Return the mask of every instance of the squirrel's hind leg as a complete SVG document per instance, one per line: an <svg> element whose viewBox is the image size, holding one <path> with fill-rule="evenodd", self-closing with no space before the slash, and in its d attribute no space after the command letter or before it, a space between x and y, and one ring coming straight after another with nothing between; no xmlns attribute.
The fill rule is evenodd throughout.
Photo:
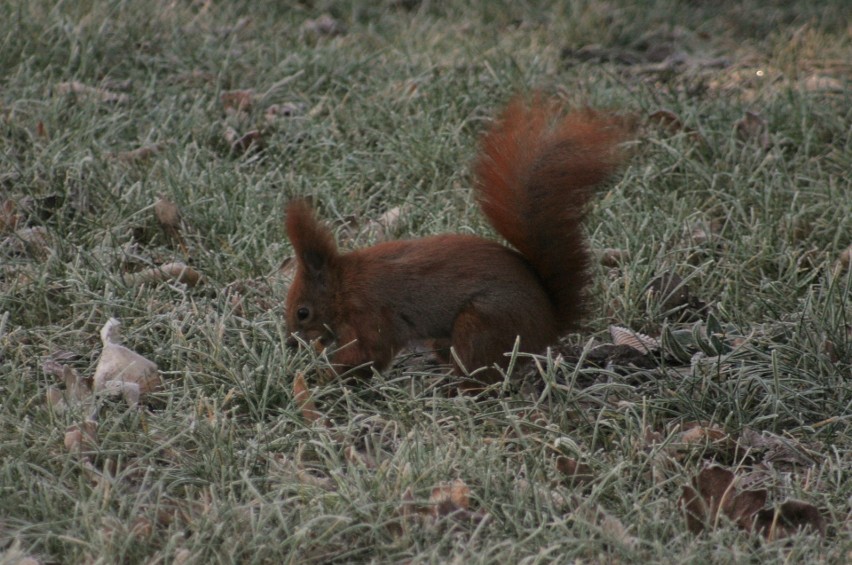
<svg viewBox="0 0 852 565"><path fill-rule="evenodd" d="M544 350L556 337L554 326L549 320L534 320L535 328L523 327L531 322L527 318L512 315L511 308L484 305L473 302L463 309L454 322L451 340L455 355L454 361L456 375L465 376L475 373L466 382L459 385L459 389L474 391L477 387L482 388L482 384L493 384L502 380L502 373L494 365L506 368L510 362L507 353L513 350L517 336L521 335L520 350L537 353Z"/></svg>

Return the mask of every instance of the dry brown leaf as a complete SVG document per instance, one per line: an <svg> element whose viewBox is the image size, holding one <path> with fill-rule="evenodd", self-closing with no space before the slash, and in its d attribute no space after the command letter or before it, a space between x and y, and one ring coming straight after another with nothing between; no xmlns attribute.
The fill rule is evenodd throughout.
<svg viewBox="0 0 852 565"><path fill-rule="evenodd" d="M74 453L91 452L97 450L97 433L98 423L92 420L86 420L80 424L73 424L67 428L64 438L64 445L67 450Z"/></svg>
<svg viewBox="0 0 852 565"><path fill-rule="evenodd" d="M795 500L788 500L776 507L763 510L757 513L754 525L754 530L760 533L770 541L789 537L800 531L809 531L817 533L824 537L826 533L826 524L821 512L814 506L806 502Z"/></svg>
<svg viewBox="0 0 852 565"><path fill-rule="evenodd" d="M374 220L369 220L366 225L366 230L377 241L384 241L391 238L392 234L398 228L401 221L410 211L410 206L397 206L390 209Z"/></svg>
<svg viewBox="0 0 852 565"><path fill-rule="evenodd" d="M437 518L447 516L458 511L465 511L469 510L469 506L470 488L460 479L456 479L448 484L442 484L432 489L431 495L429 501L431 508L432 515Z"/></svg>
<svg viewBox="0 0 852 565"><path fill-rule="evenodd" d="M707 145L706 139L702 136L700 132L693 128L686 127L678 115L669 110L662 109L650 114L647 118L647 123L655 127L662 129L670 135L681 133L687 134L688 139L699 144Z"/></svg>
<svg viewBox="0 0 852 565"><path fill-rule="evenodd" d="M272 124L282 118L288 118L301 115L305 112L305 108L303 104L291 103L284 103L280 104L273 104L267 107L264 113L264 118L267 124Z"/></svg>
<svg viewBox="0 0 852 565"><path fill-rule="evenodd" d="M680 425L680 432L677 437L680 443L688 444L724 441L729 438L728 434L720 428L712 424L705 422L686 422Z"/></svg>
<svg viewBox="0 0 852 565"><path fill-rule="evenodd" d="M48 360L43 363L42 368L44 372L60 378L65 386L63 390L50 386L47 391L47 402L56 413L62 413L70 405L78 404L90 398L92 394L93 379L80 376L74 368L61 364L54 360Z"/></svg>
<svg viewBox="0 0 852 565"><path fill-rule="evenodd" d="M713 220L706 222L697 222L687 227L689 243L696 246L704 246L711 244L718 243L719 238L719 233L722 227L719 220Z"/></svg>
<svg viewBox="0 0 852 565"><path fill-rule="evenodd" d="M119 344L120 321L115 318L110 318L102 328L100 333L104 347L95 370L93 388L95 393L102 394L119 394L123 396L130 406L136 406L143 396L160 388L161 380L157 365L139 354Z"/></svg>
<svg viewBox="0 0 852 565"><path fill-rule="evenodd" d="M689 305L690 301L690 295L689 290L683 278L672 272L668 272L660 275L651 281L646 288L646 293L652 301L657 302L664 311L671 311Z"/></svg>
<svg viewBox="0 0 852 565"><path fill-rule="evenodd" d="M678 133L684 129L683 123L677 114L669 110L661 109L650 114L647 119L648 123L662 128L671 134Z"/></svg>
<svg viewBox="0 0 852 565"><path fill-rule="evenodd" d="M626 345L642 353L647 353L659 350L661 344L656 339L641 333L619 326L610 326L609 330L612 338L615 345Z"/></svg>
<svg viewBox="0 0 852 565"><path fill-rule="evenodd" d="M157 198L153 207L154 213L158 223L169 238L177 242L183 252L189 253L181 233L182 225L181 214L177 205L165 196L161 194ZM189 286L196 286L197 280Z"/></svg>
<svg viewBox="0 0 852 565"><path fill-rule="evenodd" d="M28 555L22 550L20 540L16 538L13 542L9 535L4 538L4 547L2 553L0 553L0 562L4 565L42 565L42 562L36 558Z"/></svg>
<svg viewBox="0 0 852 565"><path fill-rule="evenodd" d="M171 230L176 231L180 230L181 220L181 215L179 209L175 203L163 195L158 195L153 207L155 216L161 227Z"/></svg>
<svg viewBox="0 0 852 565"><path fill-rule="evenodd" d="M599 519L599 526L602 533L611 539L616 540L623 545L629 548L637 548L641 543L639 539L633 536L629 535L627 527L616 517L608 513L601 511L601 515Z"/></svg>
<svg viewBox="0 0 852 565"><path fill-rule="evenodd" d="M113 92L103 88L91 87L78 81L69 81L60 83L56 86L56 92L61 95L67 95L72 94L80 98L102 103L115 104L126 104L130 99L127 94Z"/></svg>
<svg viewBox="0 0 852 565"><path fill-rule="evenodd" d="M802 83L803 90L814 92L826 92L841 93L845 91L843 82L833 77L821 75L810 75Z"/></svg>
<svg viewBox="0 0 852 565"><path fill-rule="evenodd" d="M317 409L306 383L303 373L298 372L293 383L293 394L297 405L302 414L303 419L310 424L323 421L324 417Z"/></svg>
<svg viewBox="0 0 852 565"><path fill-rule="evenodd" d="M190 562L193 556L190 550L185 548L181 548L176 550L172 559L172 565L185 565Z"/></svg>
<svg viewBox="0 0 852 565"><path fill-rule="evenodd" d="M253 130L241 135L232 127L228 126L224 133L224 137L230 148L233 153L246 153L253 148L259 148L262 146L263 138L260 130Z"/></svg>
<svg viewBox="0 0 852 565"><path fill-rule="evenodd" d="M347 446L344 450L344 457L347 462L354 465L363 467L367 469L378 469L378 464L375 459L371 455L352 446Z"/></svg>
<svg viewBox="0 0 852 565"><path fill-rule="evenodd" d="M563 456L558 456L555 462L557 470L565 476L565 482L570 486L579 486L587 484L591 482L595 479L594 473L589 465L579 462L574 459Z"/></svg>
<svg viewBox="0 0 852 565"><path fill-rule="evenodd" d="M162 144L156 143L155 144L145 145L132 150L113 153L110 154L111 157L119 161L126 163L138 163L146 161L157 154L162 150Z"/></svg>
<svg viewBox="0 0 852 565"><path fill-rule="evenodd" d="M213 83L216 81L216 74L209 72L196 69L192 71L180 73L171 77L166 81L170 84L183 84L200 86Z"/></svg>
<svg viewBox="0 0 852 565"><path fill-rule="evenodd" d="M279 266L278 271L278 275L284 277L291 277L295 274L297 263L292 256L288 256L283 260Z"/></svg>
<svg viewBox="0 0 852 565"><path fill-rule="evenodd" d="M816 464L815 458L800 443L793 439L774 434L768 431L758 432L750 428L743 428L737 443L739 447L749 452L757 452L762 453L764 461L776 464L782 463L787 465L812 466Z"/></svg>
<svg viewBox="0 0 852 565"><path fill-rule="evenodd" d="M23 255L28 253L35 257L42 258L47 257L50 253L50 249L51 240L48 232L46 228L42 226L19 228L15 232L8 236L0 242L0 249L6 248L10 252L16 254Z"/></svg>
<svg viewBox="0 0 852 565"><path fill-rule="evenodd" d="M0 207L0 232L14 232L17 228L19 224L22 224L23 220L22 214L16 213L17 203L11 199L6 199Z"/></svg>
<svg viewBox="0 0 852 565"><path fill-rule="evenodd" d="M850 270L850 266L852 266L852 243L845 250L841 252L838 258L838 264L839 268L846 271Z"/></svg>
<svg viewBox="0 0 852 565"><path fill-rule="evenodd" d="M706 457L711 455L719 459L728 460L737 450L737 442L720 427L708 422L696 422L685 422L678 425L673 431L672 440L668 446L667 453L676 460L681 460L697 449Z"/></svg>
<svg viewBox="0 0 852 565"><path fill-rule="evenodd" d="M616 268L630 260L630 255L629 251L615 248L606 248L599 251L599 261L602 266L612 268Z"/></svg>
<svg viewBox="0 0 852 565"><path fill-rule="evenodd" d="M244 316L253 309L258 309L264 311L272 310L280 305L280 301L267 277L260 277L252 279L238 280L226 285L224 293L228 298L234 313L240 316ZM281 276L280 270L277 275Z"/></svg>
<svg viewBox="0 0 852 565"><path fill-rule="evenodd" d="M341 22L328 14L324 14L315 19L306 20L301 27L302 31L313 35L332 36L343 35L346 31L346 26Z"/></svg>
<svg viewBox="0 0 852 565"><path fill-rule="evenodd" d="M412 488L410 486L406 488L401 497L401 502L400 515L407 520L414 518L420 510L418 508L416 504Z"/></svg>
<svg viewBox="0 0 852 565"><path fill-rule="evenodd" d="M326 476L320 471L307 468L301 461L294 461L283 454L279 453L274 455L270 458L270 462L275 473L283 475L289 480L294 480L299 483L306 486L318 488L322 490L331 491L336 490L336 484L330 477Z"/></svg>
<svg viewBox="0 0 852 565"><path fill-rule="evenodd" d="M763 489L737 492L735 476L733 472L718 466L711 466L704 469L692 479L692 485L685 485L678 503L685 515L688 529L695 534L717 527L720 516L724 516L745 530L751 530L755 514L766 504L767 491Z"/></svg>
<svg viewBox="0 0 852 565"><path fill-rule="evenodd" d="M755 141L759 147L765 150L771 146L768 130L768 125L766 121L760 114L750 111L746 111L744 116L735 125L735 130L739 139L744 142Z"/></svg>
<svg viewBox="0 0 852 565"><path fill-rule="evenodd" d="M257 96L253 89L241 89L222 92L220 96L221 103L226 111L247 113L251 111Z"/></svg>
<svg viewBox="0 0 852 565"><path fill-rule="evenodd" d="M196 270L182 262L171 262L163 265L134 273L126 274L123 277L125 284L129 286L173 280L179 283L185 284L191 288L196 286L204 280L202 275Z"/></svg>
<svg viewBox="0 0 852 565"><path fill-rule="evenodd" d="M123 522L113 517L107 517L102 520L102 531L108 537L133 538L138 541L143 541L149 538L152 534L154 530L154 526L148 518L142 516L138 516L128 523Z"/></svg>

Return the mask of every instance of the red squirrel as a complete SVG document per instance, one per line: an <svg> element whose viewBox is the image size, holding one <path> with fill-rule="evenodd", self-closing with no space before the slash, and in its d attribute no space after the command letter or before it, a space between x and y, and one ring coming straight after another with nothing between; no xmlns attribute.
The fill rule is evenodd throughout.
<svg viewBox="0 0 852 565"><path fill-rule="evenodd" d="M331 231L319 222L304 199L291 202L286 209L286 231L295 251L297 269L286 300L287 326L292 335L324 347L334 342L340 347L329 358L336 369L384 370L405 345L428 340L454 348L438 354L444 362L453 362L455 373L461 376L483 367L490 367L474 376L480 382L493 383L501 377L494 365L506 368L517 337L522 351L540 353L578 325L587 309L586 300L591 256L582 227L595 187L608 178L621 163L619 145L626 137L618 121L586 109L561 117L557 103L537 99L530 104L516 98L482 137L481 150L473 165L474 196L491 225L513 248L483 237L449 234L410 240L391 241L345 253L339 252ZM288 342L292 347L299 342L292 337Z"/></svg>

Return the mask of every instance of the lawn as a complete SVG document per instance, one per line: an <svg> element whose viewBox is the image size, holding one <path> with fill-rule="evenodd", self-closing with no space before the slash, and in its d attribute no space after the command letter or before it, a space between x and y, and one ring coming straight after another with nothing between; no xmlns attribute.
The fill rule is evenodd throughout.
<svg viewBox="0 0 852 565"><path fill-rule="evenodd" d="M303 1L93 0L62 2L11 0L0 6L0 303L0 563L499 563L850 562L852 555L852 132L850 9L845 1L702 2L601 0L558 2ZM423 351L404 352L392 368L360 383L329 378L324 352L288 349L283 304L294 266L283 223L286 202L308 195L345 249L447 232L496 236L472 199L470 170L479 136L511 97L536 91L578 108L591 106L620 116L634 128L626 164L596 197L586 229L595 254L592 313L584 327L541 356L521 351L506 380L481 396L455 395L454 378ZM107 364L142 355L160 369L141 387L111 387ZM120 336L103 343L100 332L112 317L120 321Z"/></svg>

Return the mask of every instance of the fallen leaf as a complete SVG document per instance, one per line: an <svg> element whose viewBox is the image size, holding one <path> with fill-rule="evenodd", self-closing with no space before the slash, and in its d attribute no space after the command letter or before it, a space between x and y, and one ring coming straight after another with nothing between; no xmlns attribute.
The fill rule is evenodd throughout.
<svg viewBox="0 0 852 565"><path fill-rule="evenodd" d="M658 276L649 283L644 292L655 302L660 304L661 309L668 312L681 308L688 305L690 301L690 295L689 290L683 278L676 274L669 272Z"/></svg>
<svg viewBox="0 0 852 565"><path fill-rule="evenodd" d="M21 548L21 541L15 537L13 542L10 535L4 539L4 546L2 554L0 554L0 562L4 565L42 565L42 562L36 558L27 555Z"/></svg>
<svg viewBox="0 0 852 565"><path fill-rule="evenodd" d="M303 373L297 373L293 383L293 390L294 398L303 418L307 423L312 424L324 420L323 415L318 411L305 381Z"/></svg>
<svg viewBox="0 0 852 565"><path fill-rule="evenodd" d="M250 112L255 102L256 94L253 89L229 90L221 93L220 99L226 111L246 113Z"/></svg>
<svg viewBox="0 0 852 565"><path fill-rule="evenodd" d="M102 522L102 530L105 535L109 537L121 538L122 543L128 537L140 542L150 538L154 530L154 526L148 518L142 516L138 516L128 523L123 522L113 517L104 518Z"/></svg>
<svg viewBox="0 0 852 565"><path fill-rule="evenodd" d="M273 104L267 107L264 113L264 118L267 123L271 124L282 118L288 118L300 115L305 112L305 107L303 104L289 103L284 103L280 104Z"/></svg>
<svg viewBox="0 0 852 565"><path fill-rule="evenodd" d="M639 546L641 542L638 538L629 535L627 527L615 516L601 511L601 516L599 519L599 526L602 533L611 539L616 540L624 546L631 549Z"/></svg>
<svg viewBox="0 0 852 565"><path fill-rule="evenodd" d="M103 344L103 348L95 371L93 387L95 393L102 394L119 394L123 396L130 406L136 406L143 396L160 388L161 380L157 365L139 354L119 344L120 321L115 318L110 318L102 328L100 333Z"/></svg>
<svg viewBox="0 0 852 565"><path fill-rule="evenodd" d="M703 422L687 422L681 424L678 439L680 443L688 444L712 442L717 442L729 439L729 436L720 428L714 425Z"/></svg>
<svg viewBox="0 0 852 565"><path fill-rule="evenodd" d="M840 253L837 263L839 268L844 271L848 271L852 265L852 244L850 244L845 250Z"/></svg>
<svg viewBox="0 0 852 565"><path fill-rule="evenodd" d="M740 448L748 452L753 452L761 453L765 463L795 465L808 467L816 464L815 458L799 443L793 439L781 436L768 431L758 432L750 428L743 428L737 441Z"/></svg>
<svg viewBox="0 0 852 565"><path fill-rule="evenodd" d="M665 109L661 109L650 114L647 119L648 123L662 128L671 134L677 133L683 130L684 126L682 121L674 112Z"/></svg>
<svg viewBox="0 0 852 565"><path fill-rule="evenodd" d="M654 278L645 288L644 292L648 305L655 309L657 313L667 319L678 322L695 321L701 319L701 315L707 308L706 303L696 296L692 295L688 286L683 278L674 272L666 272Z"/></svg>
<svg viewBox="0 0 852 565"><path fill-rule="evenodd" d="M557 470L565 476L565 482L570 486L579 486L587 484L593 481L595 477L590 466L584 463L580 463L574 459L563 456L558 456L555 463Z"/></svg>
<svg viewBox="0 0 852 565"><path fill-rule="evenodd" d="M204 281L203 276L196 270L182 262L171 262L163 265L134 273L126 274L123 277L125 284L129 286L173 280L186 285L192 288Z"/></svg>
<svg viewBox="0 0 852 565"><path fill-rule="evenodd" d="M306 20L301 27L302 31L309 34L327 36L336 36L346 33L346 26L341 22L328 14L324 14L315 19Z"/></svg>
<svg viewBox="0 0 852 565"><path fill-rule="evenodd" d="M603 266L611 268L616 268L630 260L630 255L629 251L615 248L607 248L599 251L598 255L599 259L599 263Z"/></svg>
<svg viewBox="0 0 852 565"><path fill-rule="evenodd" d="M763 510L757 513L754 525L754 530L760 533L770 541L789 537L800 531L809 531L817 533L824 537L826 533L826 524L821 512L814 506L806 502L795 500L788 500L776 507Z"/></svg>
<svg viewBox="0 0 852 565"><path fill-rule="evenodd" d="M347 446L343 452L345 460L350 464L351 464L373 470L378 468L378 464L375 459L371 455L352 446Z"/></svg>
<svg viewBox="0 0 852 565"><path fill-rule="evenodd" d="M90 398L92 394L93 379L80 376L76 370L69 366L61 364L53 360L48 360L43 363L42 368L44 372L61 379L64 385L63 390L50 386L47 391L47 402L55 412L61 413L70 406L78 404Z"/></svg>
<svg viewBox="0 0 852 565"><path fill-rule="evenodd" d="M179 209L175 203L163 195L158 195L153 207L156 219L163 228L176 231L180 229L181 217Z"/></svg>
<svg viewBox="0 0 852 565"><path fill-rule="evenodd" d="M412 488L408 486L401 496L401 503L400 514L405 520L409 520L417 516L420 510L417 506L415 497L414 496Z"/></svg>
<svg viewBox="0 0 852 565"><path fill-rule="evenodd" d="M96 421L90 420L86 420L80 424L74 424L68 427L64 436L64 445L67 450L74 453L91 452L97 450L97 433L98 425Z"/></svg>
<svg viewBox="0 0 852 565"><path fill-rule="evenodd" d="M156 143L155 144L145 145L132 150L113 153L110 154L111 157L119 161L126 163L140 163L148 160L157 154L162 150L162 144Z"/></svg>
<svg viewBox="0 0 852 565"><path fill-rule="evenodd" d="M334 491L337 487L335 481L331 478L325 475L323 471L316 469L307 468L301 460L294 461L281 453L276 453L270 458L271 468L275 473L283 475L288 481L292 480L306 486L327 491Z"/></svg>
<svg viewBox="0 0 852 565"><path fill-rule="evenodd" d="M759 147L765 150L771 146L771 142L769 137L767 121L759 114L751 111L746 111L744 116L735 125L735 130L738 137L741 141L746 142L752 141L757 143Z"/></svg>
<svg viewBox="0 0 852 565"><path fill-rule="evenodd" d="M610 326L609 330L614 344L628 346L644 354L659 350L660 344L658 340L644 334L619 326Z"/></svg>
<svg viewBox="0 0 852 565"><path fill-rule="evenodd" d="M698 222L688 227L688 234L687 238L690 244L696 246L704 246L719 241L719 232L721 228L719 220L713 220L709 222Z"/></svg>
<svg viewBox="0 0 852 565"><path fill-rule="evenodd" d="M0 249L4 248L9 252L19 255L24 255L28 253L32 256L42 258L47 257L50 253L50 239L49 234L46 228L42 226L36 226L18 229L0 242Z"/></svg>
<svg viewBox="0 0 852 565"><path fill-rule="evenodd" d="M410 206L397 206L390 209L374 220L370 220L366 226L366 230L377 241L384 241L390 238L393 233L398 227L401 221L410 211Z"/></svg>
<svg viewBox="0 0 852 565"><path fill-rule="evenodd" d="M742 528L750 532L755 514L766 504L767 491L763 489L737 492L734 473L719 466L711 466L705 468L692 479L692 485L685 485L678 504L685 515L688 529L697 535L706 529L713 529L718 526L720 516L724 516Z"/></svg>
<svg viewBox="0 0 852 565"><path fill-rule="evenodd" d="M828 92L841 93L845 91L843 83L839 80L830 76L816 75L810 75L802 83L803 90L814 92Z"/></svg>
<svg viewBox="0 0 852 565"><path fill-rule="evenodd" d="M460 479L456 479L448 484L443 484L433 488L429 501L432 508L432 512L433 516L438 517L446 516L458 510L469 510L469 506L470 488Z"/></svg>
<svg viewBox="0 0 852 565"><path fill-rule="evenodd" d="M14 232L17 228L23 221L23 215L16 212L17 205L15 201L11 199L6 199L0 207L0 232Z"/></svg>
<svg viewBox="0 0 852 565"><path fill-rule="evenodd" d="M226 141L229 145L232 152L241 154L246 153L251 149L261 147L263 139L260 130L253 130L241 135L232 127L228 126L223 134Z"/></svg>
<svg viewBox="0 0 852 565"><path fill-rule="evenodd" d="M154 204L153 208L156 219L160 226L169 238L177 242L184 253L188 253L188 251L181 233L182 223L180 211L176 204L165 196L161 194L157 198ZM189 286L196 286L194 284Z"/></svg>
<svg viewBox="0 0 852 565"><path fill-rule="evenodd" d="M179 73L167 79L168 84L182 84L200 86L216 82L216 74L209 72L196 69L192 71Z"/></svg>
<svg viewBox="0 0 852 565"><path fill-rule="evenodd" d="M61 95L66 95L73 94L79 98L102 103L115 104L126 104L130 99L127 94L113 92L107 89L88 86L78 81L69 81L60 83L56 87L56 92Z"/></svg>
<svg viewBox="0 0 852 565"><path fill-rule="evenodd" d="M253 310L268 311L280 306L280 301L267 277L259 277L254 279L236 280L225 287L224 294L229 298L229 302L235 314L243 317ZM284 276L280 270L276 276Z"/></svg>

